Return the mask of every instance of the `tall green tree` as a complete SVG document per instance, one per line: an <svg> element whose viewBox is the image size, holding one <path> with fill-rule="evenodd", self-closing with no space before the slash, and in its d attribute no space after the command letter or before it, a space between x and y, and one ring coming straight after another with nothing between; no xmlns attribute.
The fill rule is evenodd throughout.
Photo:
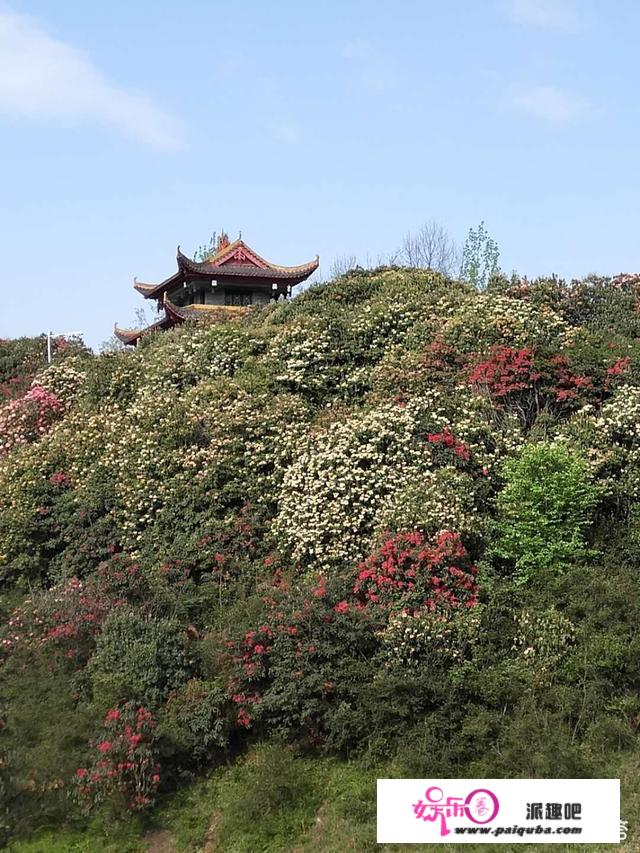
<svg viewBox="0 0 640 853"><path fill-rule="evenodd" d="M489 234L483 220L476 229L471 228L463 248L460 276L462 280L470 283L479 291L485 290L491 278L499 272L499 249L497 243Z"/></svg>

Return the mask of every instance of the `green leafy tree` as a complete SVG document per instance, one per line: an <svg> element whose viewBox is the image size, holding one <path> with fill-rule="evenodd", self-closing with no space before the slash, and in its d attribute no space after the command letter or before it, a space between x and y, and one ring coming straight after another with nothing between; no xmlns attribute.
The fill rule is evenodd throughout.
<svg viewBox="0 0 640 853"><path fill-rule="evenodd" d="M489 234L483 220L476 229L471 228L463 248L460 275L461 280L468 282L481 291L486 289L491 278L499 272L499 249L497 243Z"/></svg>
<svg viewBox="0 0 640 853"><path fill-rule="evenodd" d="M597 500L598 490L589 480L588 472L581 461L571 456L567 450L558 446L541 444L526 447L519 458L508 460L504 467L505 487L497 499L498 518L496 524L497 539L494 551L497 556L515 563L516 577L521 582L527 581L531 575L546 568L554 567L561 568L562 564L584 554L586 550L584 534L591 520L591 512Z"/></svg>

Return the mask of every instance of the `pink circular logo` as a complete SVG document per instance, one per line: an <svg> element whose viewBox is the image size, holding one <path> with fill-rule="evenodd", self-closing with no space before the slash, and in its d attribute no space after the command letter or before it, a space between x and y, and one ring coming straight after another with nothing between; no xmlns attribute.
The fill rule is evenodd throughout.
<svg viewBox="0 0 640 853"><path fill-rule="evenodd" d="M497 798L494 793L486 789L476 789L469 793L465 800L465 811L468 818L473 822L477 824L485 824L490 822L497 816L499 809L499 803Z"/></svg>

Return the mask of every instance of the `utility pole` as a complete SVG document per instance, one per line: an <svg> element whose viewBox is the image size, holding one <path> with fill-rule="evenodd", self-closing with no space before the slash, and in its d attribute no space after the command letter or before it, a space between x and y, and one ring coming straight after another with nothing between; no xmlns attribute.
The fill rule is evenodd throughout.
<svg viewBox="0 0 640 853"><path fill-rule="evenodd" d="M52 337L58 337L71 338L75 337L80 338L83 334L80 332L65 332L67 333L59 332L55 333L51 330L47 332L47 360L48 364L52 364Z"/></svg>

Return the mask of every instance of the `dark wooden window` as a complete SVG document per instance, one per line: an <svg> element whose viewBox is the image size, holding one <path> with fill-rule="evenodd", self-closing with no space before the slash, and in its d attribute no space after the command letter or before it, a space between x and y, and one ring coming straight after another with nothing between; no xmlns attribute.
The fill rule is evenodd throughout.
<svg viewBox="0 0 640 853"><path fill-rule="evenodd" d="M251 291L230 290L228 288L225 292L225 306L247 306L252 305L252 299L253 295Z"/></svg>

